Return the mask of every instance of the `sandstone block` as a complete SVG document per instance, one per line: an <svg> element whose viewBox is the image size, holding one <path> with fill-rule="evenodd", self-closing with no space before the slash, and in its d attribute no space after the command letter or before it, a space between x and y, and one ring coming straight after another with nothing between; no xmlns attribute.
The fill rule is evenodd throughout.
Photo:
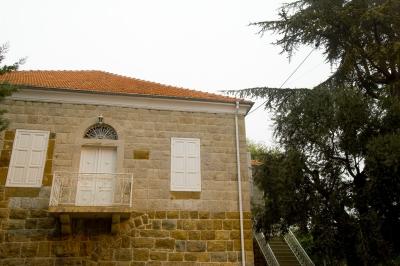
<svg viewBox="0 0 400 266"><path fill-rule="evenodd" d="M241 249L241 241L239 240L233 240L233 250L236 251L240 251Z"/></svg>
<svg viewBox="0 0 400 266"><path fill-rule="evenodd" d="M234 230L236 231L230 231L230 238L231 240L235 240L240 239L240 231L238 230Z"/></svg>
<svg viewBox="0 0 400 266"><path fill-rule="evenodd" d="M218 240L228 240L230 237L230 231L215 231L215 239Z"/></svg>
<svg viewBox="0 0 400 266"><path fill-rule="evenodd" d="M186 240L188 238L188 234L187 231L181 230L173 230L175 231L171 231L171 237L177 240Z"/></svg>
<svg viewBox="0 0 400 266"><path fill-rule="evenodd" d="M252 221L250 220L244 220L243 223L243 228L247 230L251 230L252 228Z"/></svg>
<svg viewBox="0 0 400 266"><path fill-rule="evenodd" d="M194 220L184 220L182 225L182 229L185 230L195 230L196 228L196 221Z"/></svg>
<svg viewBox="0 0 400 266"><path fill-rule="evenodd" d="M179 217L179 211L167 211L167 218L170 219L178 219Z"/></svg>
<svg viewBox="0 0 400 266"><path fill-rule="evenodd" d="M189 231L188 236L190 241L191 240L200 240L201 238L201 231Z"/></svg>
<svg viewBox="0 0 400 266"><path fill-rule="evenodd" d="M159 252L151 251L150 254L150 258L151 260L160 261L166 261L167 259L167 253L165 252Z"/></svg>
<svg viewBox="0 0 400 266"><path fill-rule="evenodd" d="M174 249L175 245L175 240L173 239L168 238L165 238L161 239L156 239L155 244L155 248L162 249L170 249L170 250Z"/></svg>
<svg viewBox="0 0 400 266"><path fill-rule="evenodd" d="M169 236L169 232L168 231L154 230L140 230L140 236L143 237L153 237L158 238L163 237L167 237Z"/></svg>
<svg viewBox="0 0 400 266"><path fill-rule="evenodd" d="M143 224L147 224L145 225L149 224L149 218L147 214L146 214L142 216L142 220Z"/></svg>
<svg viewBox="0 0 400 266"><path fill-rule="evenodd" d="M23 243L21 249L21 257L35 257L37 255L38 247L38 243L34 242L32 243Z"/></svg>
<svg viewBox="0 0 400 266"><path fill-rule="evenodd" d="M199 211L199 219L209 219L210 217L210 213L205 211Z"/></svg>
<svg viewBox="0 0 400 266"><path fill-rule="evenodd" d="M215 238L215 231L201 231L201 239L204 240L214 240Z"/></svg>
<svg viewBox="0 0 400 266"><path fill-rule="evenodd" d="M139 212L135 211L131 213L131 216L134 218L141 216L145 213L141 212ZM150 215L154 216L154 212L152 212L150 213L149 211L148 215ZM154 218L153 216L152 218Z"/></svg>
<svg viewBox="0 0 400 266"><path fill-rule="evenodd" d="M167 230L173 230L177 228L177 222L176 220L172 220L168 219L169 220L162 220L162 229Z"/></svg>
<svg viewBox="0 0 400 266"><path fill-rule="evenodd" d="M0 258L16 258L20 257L21 245L20 243L3 243L5 244L0 244Z"/></svg>
<svg viewBox="0 0 400 266"><path fill-rule="evenodd" d="M122 236L121 239L121 247L124 248L130 248L131 246L131 238L127 236Z"/></svg>
<svg viewBox="0 0 400 266"><path fill-rule="evenodd" d="M33 218L42 218L47 216L47 212L45 210L41 209L31 209L30 212L30 216Z"/></svg>
<svg viewBox="0 0 400 266"><path fill-rule="evenodd" d="M189 219L190 217L189 211L180 211L180 219Z"/></svg>
<svg viewBox="0 0 400 266"><path fill-rule="evenodd" d="M232 230L232 221L230 220L224 220L223 223L223 229L226 230Z"/></svg>
<svg viewBox="0 0 400 266"><path fill-rule="evenodd" d="M192 262L197 261L197 255L199 254L195 253L185 253L184 256L185 261L190 261Z"/></svg>
<svg viewBox="0 0 400 266"><path fill-rule="evenodd" d="M53 217L49 217L47 218L42 218L37 220L37 225L38 229L51 229L55 227L55 219Z"/></svg>
<svg viewBox="0 0 400 266"><path fill-rule="evenodd" d="M49 257L50 255L51 246L51 242L39 242L38 246L38 250L37 255L39 257Z"/></svg>
<svg viewBox="0 0 400 266"><path fill-rule="evenodd" d="M175 250L178 252L182 252L186 250L186 241L182 240L176 240L175 243Z"/></svg>
<svg viewBox="0 0 400 266"><path fill-rule="evenodd" d="M132 238L131 243L132 241L132 247L137 248L153 248L155 240L152 238L142 238L134 237L136 238Z"/></svg>
<svg viewBox="0 0 400 266"><path fill-rule="evenodd" d="M37 199L33 197L37 197L39 195L40 189L38 188L17 187L7 187L6 190L6 196L9 197L27 197L23 199L21 199L22 203L26 203L20 207L25 208L32 208L31 201Z"/></svg>
<svg viewBox="0 0 400 266"><path fill-rule="evenodd" d="M10 219L8 222L8 224L7 228L10 230L19 230L24 229L25 225L25 221L23 220Z"/></svg>
<svg viewBox="0 0 400 266"><path fill-rule="evenodd" d="M216 230L222 230L222 220L213 220L213 229Z"/></svg>
<svg viewBox="0 0 400 266"><path fill-rule="evenodd" d="M211 261L214 262L226 262L227 260L227 253L225 252L212 252L211 254L210 252Z"/></svg>
<svg viewBox="0 0 400 266"><path fill-rule="evenodd" d="M162 262L158 261L150 261L146 263L146 266L161 266L164 264Z"/></svg>
<svg viewBox="0 0 400 266"><path fill-rule="evenodd" d="M13 141L8 141L6 140L4 141L3 150L12 150L13 146Z"/></svg>
<svg viewBox="0 0 400 266"><path fill-rule="evenodd" d="M11 258L13 259L7 258L9 259L3 259L1 262L3 266L17 266L24 265L24 263L25 259L21 259Z"/></svg>
<svg viewBox="0 0 400 266"><path fill-rule="evenodd" d="M249 239L245 239L244 242L246 252L247 251L252 251L253 249L253 242L250 238L250 241Z"/></svg>
<svg viewBox="0 0 400 266"><path fill-rule="evenodd" d="M139 217L135 218L134 221L135 227L141 227L139 226L143 225L142 219Z"/></svg>
<svg viewBox="0 0 400 266"><path fill-rule="evenodd" d="M231 220L232 225L232 229L239 230L240 230L240 221L238 220Z"/></svg>
<svg viewBox="0 0 400 266"><path fill-rule="evenodd" d="M233 251L234 249L234 242L232 241L227 241L226 246L227 244L227 251Z"/></svg>
<svg viewBox="0 0 400 266"><path fill-rule="evenodd" d="M31 200L32 208L35 209L47 209L49 205L49 198L36 198L38 199L34 198L36 199ZM38 192L39 194L39 189Z"/></svg>
<svg viewBox="0 0 400 266"><path fill-rule="evenodd" d="M131 261L132 259L132 249L128 248L120 248L115 250L115 256L114 254L115 260L120 261Z"/></svg>
<svg viewBox="0 0 400 266"><path fill-rule="evenodd" d="M15 131L13 130L7 130L6 132L5 130L4 139L5 140L13 141L15 137Z"/></svg>
<svg viewBox="0 0 400 266"><path fill-rule="evenodd" d="M51 258L31 258L28 260L26 260L24 265L27 266L53 266L55 262L55 260ZM21 265L23 264L19 264L19 266Z"/></svg>
<svg viewBox="0 0 400 266"><path fill-rule="evenodd" d="M153 220L152 223L152 228L155 229L160 229L161 227L161 220Z"/></svg>
<svg viewBox="0 0 400 266"><path fill-rule="evenodd" d="M144 266L147 264L144 262L132 262L131 261L130 266ZM114 266L116 265L112 262L109 262L111 263L104 266ZM100 264L98 265L100 266Z"/></svg>
<svg viewBox="0 0 400 266"><path fill-rule="evenodd" d="M75 241L64 241L62 242L53 242L51 251L53 254L51 255L54 255L58 257L78 257L79 255L79 242Z"/></svg>
<svg viewBox="0 0 400 266"><path fill-rule="evenodd" d="M155 214L155 218L160 219L166 219L166 211L156 211Z"/></svg>
<svg viewBox="0 0 400 266"><path fill-rule="evenodd" d="M238 261L238 257L236 252L227 252L228 261L230 262L234 262Z"/></svg>
<svg viewBox="0 0 400 266"><path fill-rule="evenodd" d="M136 261L147 261L149 258L149 250L147 249L141 249L143 248L135 249L137 248L133 249L133 260Z"/></svg>
<svg viewBox="0 0 400 266"><path fill-rule="evenodd" d="M31 230L17 230L13 231L8 231L5 235L5 240L8 242L25 242L29 241L31 236L30 231Z"/></svg>
<svg viewBox="0 0 400 266"><path fill-rule="evenodd" d="M206 249L206 242L204 241L187 241L187 243L186 250L190 252L204 252Z"/></svg>
<svg viewBox="0 0 400 266"><path fill-rule="evenodd" d="M226 249L226 241L207 241L207 251L225 251Z"/></svg>
<svg viewBox="0 0 400 266"><path fill-rule="evenodd" d="M189 215L191 219L198 219L198 211L190 211Z"/></svg>
<svg viewBox="0 0 400 266"><path fill-rule="evenodd" d="M0 185L5 185L7 177L8 171L8 162L1 163L0 161ZM6 164L6 166L1 166L2 164Z"/></svg>
<svg viewBox="0 0 400 266"><path fill-rule="evenodd" d="M206 252L201 252L203 253L197 253L197 261L200 262L209 262L210 260L210 254Z"/></svg>
<svg viewBox="0 0 400 266"><path fill-rule="evenodd" d="M181 253L169 253L168 256L168 261L183 261L183 254Z"/></svg>
<svg viewBox="0 0 400 266"><path fill-rule="evenodd" d="M9 214L9 213L8 209L0 209L0 218L8 218Z"/></svg>
<svg viewBox="0 0 400 266"><path fill-rule="evenodd" d="M250 219L251 221L252 216L251 212L243 212L243 218L246 219Z"/></svg>
<svg viewBox="0 0 400 266"><path fill-rule="evenodd" d="M239 219L240 217L240 213L238 212L226 212L226 218L229 219Z"/></svg>

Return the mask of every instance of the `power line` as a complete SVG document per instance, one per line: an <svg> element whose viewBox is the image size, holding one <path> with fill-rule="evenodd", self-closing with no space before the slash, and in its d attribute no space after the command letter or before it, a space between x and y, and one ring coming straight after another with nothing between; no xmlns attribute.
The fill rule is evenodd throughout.
<svg viewBox="0 0 400 266"><path fill-rule="evenodd" d="M286 79L280 86L279 89L281 89L286 83L297 71L304 63L312 53L315 49L314 47L308 54L300 63L294 70ZM254 109L252 111L248 112L247 116L259 109L262 105L263 107L266 102L268 101L266 99L265 101Z"/></svg>

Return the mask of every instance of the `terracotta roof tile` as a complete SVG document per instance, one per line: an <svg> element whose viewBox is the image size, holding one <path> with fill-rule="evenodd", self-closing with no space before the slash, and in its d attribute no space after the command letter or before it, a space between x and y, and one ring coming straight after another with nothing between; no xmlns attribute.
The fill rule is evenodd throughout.
<svg viewBox="0 0 400 266"><path fill-rule="evenodd" d="M36 71L17 71L5 74L0 76L0 82L8 82L12 84L29 86L34 87L58 89L88 91L102 93L125 94L130 94L150 96L167 97L182 98L230 103L236 101L237 99L230 97L209 93L170 86L119 75L101 71L47 71L38 70ZM249 101L239 100L241 102L252 104Z"/></svg>

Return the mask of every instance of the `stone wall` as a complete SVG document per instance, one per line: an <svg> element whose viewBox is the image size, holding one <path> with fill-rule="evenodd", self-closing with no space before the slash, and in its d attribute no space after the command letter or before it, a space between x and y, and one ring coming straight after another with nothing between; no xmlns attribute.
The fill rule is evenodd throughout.
<svg viewBox="0 0 400 266"><path fill-rule="evenodd" d="M241 253L238 212L165 211L145 212L133 212L129 220L122 221L120 234L112 236L109 232L110 223L106 220L76 220L73 229L73 234L66 236L61 236L58 229L56 220L42 209L36 209L34 205L25 206L24 199L10 207L9 219L3 224L4 230L0 247L0 265L148 265L240 265ZM251 236L251 226L250 213L246 212L244 222L245 248L248 265L252 265L253 256Z"/></svg>
<svg viewBox="0 0 400 266"><path fill-rule="evenodd" d="M196 263L207 264L238 264L240 260L240 251L234 115L138 109L104 106L16 101L6 100L3 106L8 110L7 117L11 121L8 131L1 134L0 139L1 156L0 161L0 265L85 265L90 264L113 265L192 265ZM94 123L99 115L103 115L105 122L115 128L119 136L119 172L132 173L134 178L133 191L132 217L121 222L121 231L116 235L110 234L110 220L95 220L73 219L73 233L68 236L61 235L59 221L47 212L53 171L63 171L78 172L79 166L80 148L84 145L83 132ZM12 148L13 133L17 128L47 130L51 132L51 136L42 189L4 187ZM201 144L201 166L202 192L173 192L169 191L170 177L170 137L200 138ZM245 234L248 265L252 265L252 251L249 190L244 117L240 117L239 122L242 175L243 199L245 214ZM134 159L135 151L146 151L149 156L145 159Z"/></svg>
<svg viewBox="0 0 400 266"><path fill-rule="evenodd" d="M10 121L9 130L22 129L32 129L47 130L55 134L55 138L52 171L78 172L81 147L84 143L83 134L88 127L97 122L97 116L103 115L105 123L109 124L115 128L119 136L119 144L122 151L118 172L125 173L133 173L134 179L133 205L139 210L143 211L156 209L163 210L197 210L220 211L238 211L235 133L234 114L218 114L137 109L118 107L87 105L32 102L26 101L8 101L3 102L2 108L9 110L6 116ZM199 138L201 143L201 167L202 189L201 194L185 193L173 193L169 191L170 179L170 141L171 137ZM239 121L243 197L244 210L250 211L247 153L244 122L243 115ZM149 160L134 159L134 153L137 149L149 151ZM0 138L0 149L4 143L4 132Z"/></svg>

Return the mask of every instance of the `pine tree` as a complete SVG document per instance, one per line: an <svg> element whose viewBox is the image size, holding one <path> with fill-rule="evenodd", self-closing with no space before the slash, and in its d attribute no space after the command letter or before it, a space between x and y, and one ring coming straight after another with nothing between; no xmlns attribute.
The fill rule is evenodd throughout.
<svg viewBox="0 0 400 266"><path fill-rule="evenodd" d="M4 82L0 84L0 103L6 97L11 95L17 88L17 87L8 83ZM0 65L0 76L1 75L14 71L18 70L19 66L24 63L25 59L22 59L17 62L16 62L11 65ZM4 130L7 126L8 125L8 121L2 117L3 115L6 111L2 109L0 109L0 131ZM0 64L5 60L5 55L8 51L8 44L3 44L0 48Z"/></svg>
<svg viewBox="0 0 400 266"><path fill-rule="evenodd" d="M332 76L313 89L292 89L260 88L244 89L237 94L242 97L266 97L266 106L273 113L275 125L275 135L280 145L280 153L265 153L262 165L256 168L255 181L264 191L264 208L257 218L257 227L270 235L276 230L284 233L289 226L295 225L305 233L312 236L314 258L329 265L397 265L400 261L400 151L400 0L299 0L282 6L278 20L253 23L261 28L261 32L274 31L280 36L276 43L290 56L302 45L309 45L322 50L326 60L337 67Z"/></svg>

